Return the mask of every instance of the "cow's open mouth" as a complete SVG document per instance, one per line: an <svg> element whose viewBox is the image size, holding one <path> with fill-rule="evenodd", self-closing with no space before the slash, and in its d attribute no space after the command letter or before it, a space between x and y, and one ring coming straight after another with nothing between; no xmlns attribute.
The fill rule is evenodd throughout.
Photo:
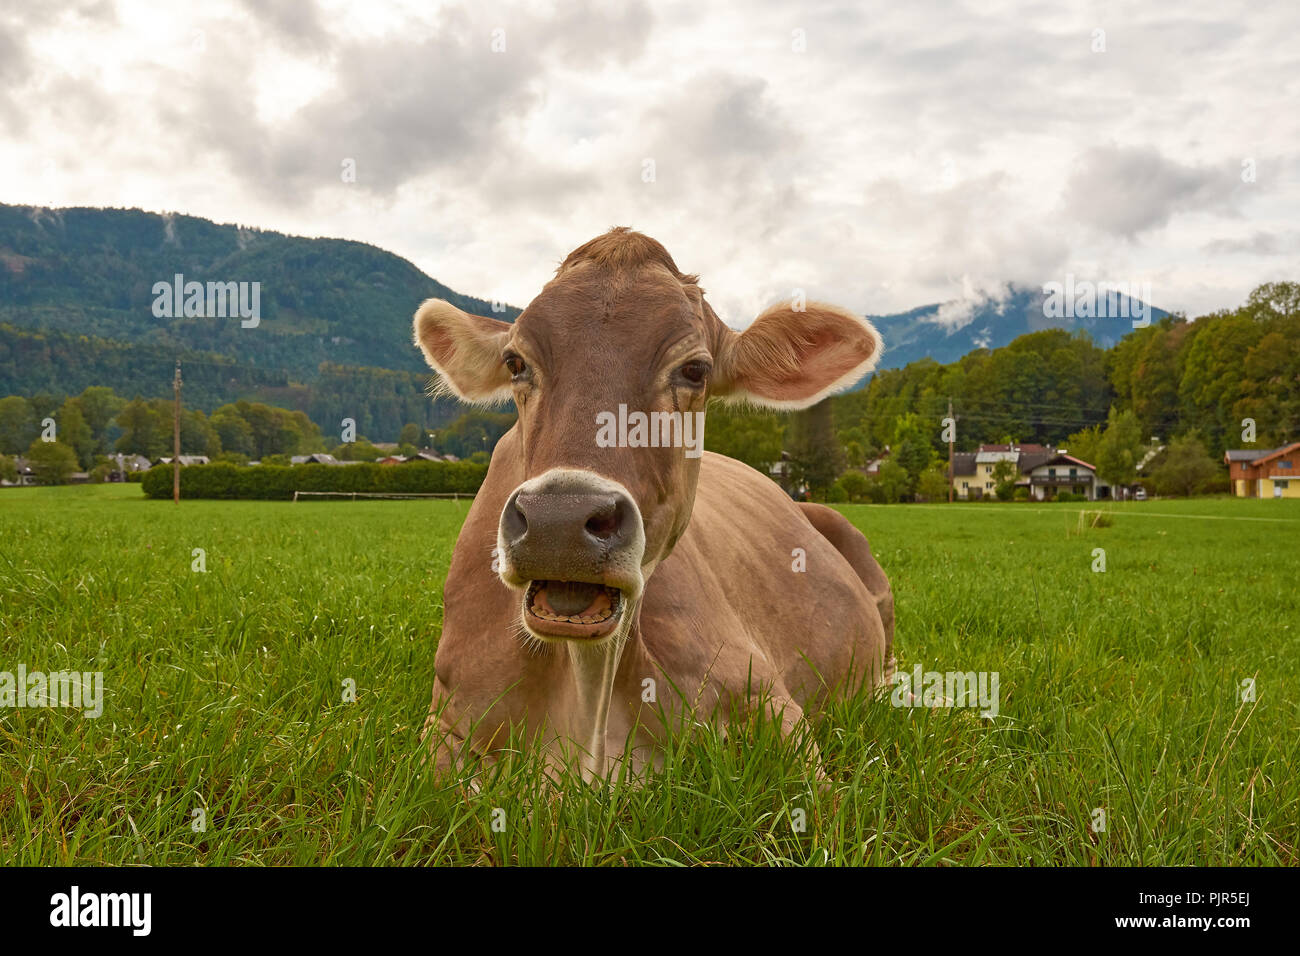
<svg viewBox="0 0 1300 956"><path fill-rule="evenodd" d="M549 637L576 639L599 639L607 636L615 630L621 617L623 606L623 594L619 589L595 583L551 580L532 580L528 586L524 603L527 622L530 629Z"/></svg>

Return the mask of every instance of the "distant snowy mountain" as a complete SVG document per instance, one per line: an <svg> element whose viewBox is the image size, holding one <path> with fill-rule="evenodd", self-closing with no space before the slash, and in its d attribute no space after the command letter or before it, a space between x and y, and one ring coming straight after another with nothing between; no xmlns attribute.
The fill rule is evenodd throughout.
<svg viewBox="0 0 1300 956"><path fill-rule="evenodd" d="M1145 302L1111 290L1089 297L1087 285L1075 289L1072 283L1051 296L1038 289L1014 287L1002 298L969 299L919 307L902 313L866 316L882 334L885 346L880 368L898 368L928 356L945 365L978 348L998 348L1027 333L1052 328L1086 331L1098 346L1109 348L1145 318L1154 323L1168 313Z"/></svg>

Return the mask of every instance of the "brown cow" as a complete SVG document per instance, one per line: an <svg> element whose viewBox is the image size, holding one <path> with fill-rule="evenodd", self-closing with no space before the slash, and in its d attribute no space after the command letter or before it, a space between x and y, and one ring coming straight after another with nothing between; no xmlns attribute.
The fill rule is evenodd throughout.
<svg viewBox="0 0 1300 956"><path fill-rule="evenodd" d="M626 755L632 772L658 760L660 736L683 718L733 719L763 700L788 734L832 695L892 680L893 602L889 584L862 534L837 512L817 504L796 504L769 478L734 460L701 450L703 415L710 396L782 409L804 408L861 378L878 360L882 343L873 326L851 312L816 303L768 308L742 334L725 327L705 300L694 276L681 274L660 242L620 227L574 250L514 324L468 314L441 300L425 301L414 317L415 338L445 390L472 404L514 400L519 422L501 439L457 542L444 588L445 615L426 736L436 765L444 770L471 756L490 757L514 727L545 749L552 767L578 759L585 778L602 777Z"/></svg>

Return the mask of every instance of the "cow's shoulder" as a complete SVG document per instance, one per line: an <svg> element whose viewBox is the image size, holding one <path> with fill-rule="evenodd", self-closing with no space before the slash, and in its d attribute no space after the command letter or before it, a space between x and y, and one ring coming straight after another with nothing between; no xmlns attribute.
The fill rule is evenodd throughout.
<svg viewBox="0 0 1300 956"><path fill-rule="evenodd" d="M640 613L640 631L649 653L683 675L710 669L730 684L768 670L774 675L785 674L804 653L826 661L879 623L872 598L850 562L773 481L738 461L705 453L691 523L673 551L649 578Z"/></svg>

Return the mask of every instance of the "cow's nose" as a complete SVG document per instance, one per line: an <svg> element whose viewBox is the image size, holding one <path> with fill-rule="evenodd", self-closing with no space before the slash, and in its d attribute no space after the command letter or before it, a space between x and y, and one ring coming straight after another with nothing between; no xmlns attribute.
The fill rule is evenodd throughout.
<svg viewBox="0 0 1300 956"><path fill-rule="evenodd" d="M594 493L531 492L517 489L506 502L501 519L501 532L513 566L521 577L536 579L567 579L599 575L618 551L632 544L636 536L637 509L626 494L613 490Z"/></svg>

